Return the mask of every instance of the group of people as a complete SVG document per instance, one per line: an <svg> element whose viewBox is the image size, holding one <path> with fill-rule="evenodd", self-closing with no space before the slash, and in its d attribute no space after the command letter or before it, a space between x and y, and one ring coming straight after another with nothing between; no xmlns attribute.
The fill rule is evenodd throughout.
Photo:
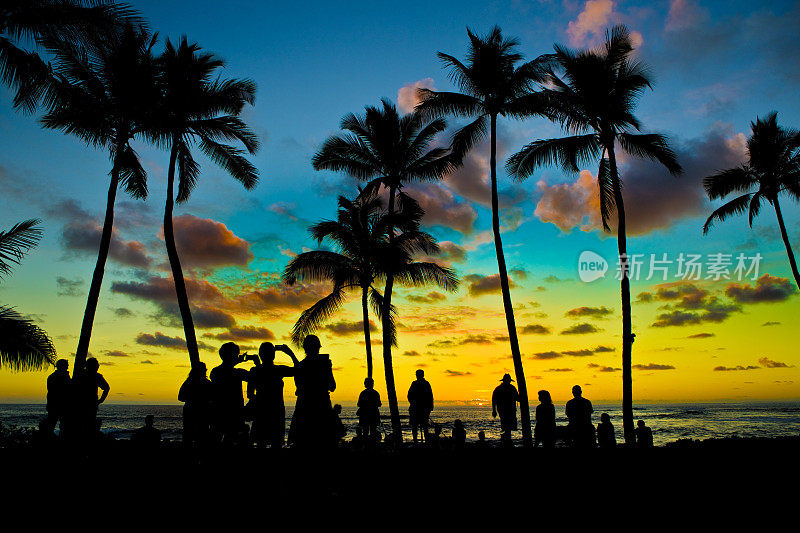
<svg viewBox="0 0 800 533"><path fill-rule="evenodd" d="M40 427L44 433L52 435L58 425L62 436L75 442L86 443L93 440L98 430L97 413L98 406L106 400L110 390L109 384L99 372L99 362L91 356L77 375L70 377L68 359L59 359L56 363L56 370L47 377L47 391L46 408L47 414ZM98 397L98 390L102 391Z"/></svg>
<svg viewBox="0 0 800 533"><path fill-rule="evenodd" d="M289 427L288 442L299 448L333 448L347 433L340 417L341 405L332 405L330 395L337 388L329 355L320 353L321 343L316 335L308 335L303 342L304 359L299 360L287 345L261 344L257 356L241 352L239 346L232 342L225 343L219 348L220 363L207 376L207 366L201 362L194 363L177 396L183 404L183 442L186 447L214 445L229 446L253 443L260 447L282 448L286 440L286 412L284 402L284 378L293 377L297 400ZM96 437L98 429L97 408L107 398L110 387L99 371L99 362L94 358L88 358L82 372L70 378L68 360L61 359L47 381L47 416L42 425L51 435L59 422L62 435L85 441ZM593 404L582 396L581 386L572 387L573 398L567 402L565 412L568 422L566 437L572 446L578 448L611 448L616 446L615 430L607 413L603 413L596 428L592 422ZM441 439L441 426L436 424L430 432L430 416L434 406L432 387L420 368L408 391L409 421L414 441L434 445ZM366 378L357 405L357 443L368 446L381 441L381 399L372 378ZM510 446L512 431L517 431L517 406L519 394L510 375L506 373L492 395L492 416L500 418L501 442ZM542 390L537 394L540 402L535 411L534 446L553 447L557 437L555 410L549 391ZM638 447L653 447L652 431L640 419L636 431ZM462 447L466 438L466 431L461 420L455 420L451 439L456 447ZM291 365L275 364L278 351L290 357ZM152 416L142 431L153 440ZM254 366L247 370L237 365L251 360ZM246 402L243 390L246 383Z"/></svg>
<svg viewBox="0 0 800 533"><path fill-rule="evenodd" d="M287 345L277 345L267 342L261 344L257 355L241 353L239 346L231 342L223 344L219 350L221 364L213 369L208 376L205 364L201 362L194 365L179 391L178 400L184 403L184 422L183 443L188 447L212 444L228 446L251 442L260 446L283 447L286 439L286 417L283 397L284 377L294 377L297 400L290 426L288 440L300 448L326 447L335 444L345 433L337 411L331 403L330 394L336 387L329 356L320 353L321 343L316 335L308 335L303 342L305 357L300 361ZM275 364L276 352L285 353L292 361L292 366ZM236 368L239 364L249 360L255 364L251 369ZM246 382L247 404L242 392ZM246 420L252 420L252 429L247 425Z"/></svg>
<svg viewBox="0 0 800 533"><path fill-rule="evenodd" d="M615 430L607 413L602 413L596 429L591 418L594 411L591 401L582 396L582 389L578 384L572 387L573 398L566 403L565 412L568 422L566 436L571 446L577 448L616 448ZM501 428L501 439L505 445L511 445L511 432L517 429L517 404L519 397L517 389L510 383L514 380L506 373L501 380L501 384L495 388L492 398L492 417L500 416ZM554 448L557 437L555 408L549 391L541 389L538 393L539 404L535 409L534 447ZM654 447L652 431L642 420L637 421L636 440L637 447L648 448Z"/></svg>

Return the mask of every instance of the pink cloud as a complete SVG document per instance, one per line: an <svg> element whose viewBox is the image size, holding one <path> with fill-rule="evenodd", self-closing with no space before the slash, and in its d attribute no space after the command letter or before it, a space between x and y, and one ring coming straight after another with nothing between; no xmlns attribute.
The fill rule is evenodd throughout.
<svg viewBox="0 0 800 533"><path fill-rule="evenodd" d="M397 100L399 109L406 113L411 113L420 102L416 91L420 88L435 90L434 80L428 77L412 83L410 83L405 85L398 90Z"/></svg>

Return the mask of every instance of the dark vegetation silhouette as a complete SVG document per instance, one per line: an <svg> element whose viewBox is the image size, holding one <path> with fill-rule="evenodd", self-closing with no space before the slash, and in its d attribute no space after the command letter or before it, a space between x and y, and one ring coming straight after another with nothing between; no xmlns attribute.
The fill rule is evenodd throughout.
<svg viewBox="0 0 800 533"><path fill-rule="evenodd" d="M29 318L22 315L11 306L0 305L0 368L7 368L13 371L26 371L39 370L54 364L57 353L52 341L45 331L38 326ZM0 230L0 279L10 275L15 265L19 264L25 254L39 243L42 235L39 220L31 219L16 224L7 230Z"/></svg>
<svg viewBox="0 0 800 533"><path fill-rule="evenodd" d="M417 181L437 181L455 169L461 160L445 148L432 146L437 135L445 129L446 123L441 119L428 120L416 112L401 116L391 102L383 99L381 107L367 106L364 115L347 114L342 120L340 126L345 133L330 137L312 159L314 169L345 172L351 176L368 182L362 192L368 196L374 194L382 187L388 190L388 216L393 217L413 201L402 189L404 185ZM401 442L402 433L392 361L392 352L394 328L389 324L393 317L392 292L397 272L393 269L402 266L395 263L395 267L387 272L381 312L384 369L388 400L394 438ZM427 281L423 273L410 270L405 279ZM390 217L388 236L391 245L397 237Z"/></svg>
<svg viewBox="0 0 800 533"><path fill-rule="evenodd" d="M93 0L5 0L0 11L0 80L14 92L13 106L26 113L32 113L42 101L48 106L53 96L48 90L52 74L50 65L38 55L51 42L62 41L81 46L94 41L105 32L125 23L145 24L138 13L127 4Z"/></svg>
<svg viewBox="0 0 800 533"><path fill-rule="evenodd" d="M495 26L488 35L482 38L467 29L470 42L466 64L450 55L440 52L438 56L449 71L450 80L463 92L438 92L427 89L419 89L420 103L416 110L425 117L442 117L450 115L475 119L454 134L451 146L455 158L460 161L488 132L490 140L490 170L492 229L512 358L519 388L523 438L525 446L532 446L530 415L526 382L519 345L500 230L500 208L497 183L497 116L519 119L541 114L542 109L538 96L534 91L536 83L543 80L545 63L540 59L522 63L523 56L515 51L519 41L512 38L503 38L500 28Z"/></svg>
<svg viewBox="0 0 800 533"><path fill-rule="evenodd" d="M187 201L199 178L200 168L191 153L194 144L214 163L221 167L248 190L254 188L258 180L257 170L245 157L246 153L255 154L259 144L256 136L239 117L246 104L254 105L256 87L254 81L248 80L214 78L218 69L224 66L223 60L209 53L202 53L197 43L189 44L184 35L176 48L167 38L164 52L157 59L157 79L160 101L156 114L158 142L170 149L164 222L164 238L175 287L190 362L193 366L200 361L194 325L174 233L173 220L174 202L182 203ZM247 152L225 143L232 140L240 142ZM178 178L177 198L174 185L176 174Z"/></svg>
<svg viewBox="0 0 800 533"><path fill-rule="evenodd" d="M555 44L555 53L546 58L551 67L545 77L540 99L544 114L562 126L572 136L561 138L533 141L508 160L506 167L511 175L519 179L527 178L540 166L558 165L567 172L578 173L581 166L599 159L600 163L596 177L600 193L600 208L604 229L610 231L609 220L616 209L618 250L621 266L622 337L623 421L626 444L634 443L633 425L631 355L635 336L632 331L630 286L625 214L622 181L617 165L616 152L618 148L633 157L645 158L660 162L673 176L683 172L665 135L641 132L642 125L634 114L637 99L647 89L652 89L651 76L646 66L632 56L633 48L629 31L625 26L616 26L607 31L605 44L597 49L574 51Z"/></svg>
<svg viewBox="0 0 800 533"><path fill-rule="evenodd" d="M751 122L751 134L747 141L747 163L737 167L722 170L703 179L703 185L710 200L722 199L732 194L739 195L714 211L708 218L703 227L703 234L707 233L715 221L723 221L731 216L748 212L748 221L751 228L754 218L759 214L763 201L772 205L775 211L785 249L796 284L800 289L800 274L789 239L778 197L785 194L795 201L800 200L800 131L781 127L777 122L777 112L771 112L765 119L756 118L756 122Z"/></svg>
<svg viewBox="0 0 800 533"><path fill-rule="evenodd" d="M45 128L58 130L76 136L90 146L108 150L112 164L105 215L96 265L91 282L74 363L73 376L82 372L88 351L113 230L115 200L119 185L135 199L144 199L147 195L146 172L130 143L134 138L154 140L153 113L159 102L159 93L156 81L156 63L152 51L157 38L144 27L127 24L109 30L82 46L72 42L57 40L47 42L48 50L53 56L54 76L48 83L52 99L47 112L39 121Z"/></svg>

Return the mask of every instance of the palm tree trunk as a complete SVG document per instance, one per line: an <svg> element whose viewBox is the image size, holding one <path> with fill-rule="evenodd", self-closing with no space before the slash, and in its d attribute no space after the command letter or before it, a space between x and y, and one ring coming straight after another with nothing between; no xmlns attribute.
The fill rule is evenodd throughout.
<svg viewBox="0 0 800 533"><path fill-rule="evenodd" d="M362 290L362 302L363 324L366 350L367 370L367 377L371 379L373 374L373 365L371 345L369 320L368 305L368 287L364 287Z"/></svg>
<svg viewBox="0 0 800 533"><path fill-rule="evenodd" d="M780 228L783 241L786 249L792 272L799 289L800 287L800 275L788 236L777 196L776 196L773 202Z"/></svg>
<svg viewBox="0 0 800 533"><path fill-rule="evenodd" d="M119 179L119 170L115 160L111 175L111 179L107 195L107 205L96 265L94 270L86 305L77 349L73 369L73 377L80 375L83 371L88 353L94 320L96 312L112 235L115 201ZM121 153L121 147L118 147L117 153Z"/></svg>
<svg viewBox="0 0 800 533"><path fill-rule="evenodd" d="M532 447L531 422L526 380L522 363L511 298L506 264L500 235L499 202L497 187L496 164L496 115L492 114L491 122L490 142L491 146L490 161L492 204L492 225L502 294L510 345L515 372L519 395L521 424L524 447Z"/></svg>
<svg viewBox="0 0 800 533"><path fill-rule="evenodd" d="M385 377L392 428L394 435L395 442L398 444L402 442L402 430L393 371L391 350L392 346L391 329L388 325L391 319L391 301L394 278L391 268L387 275L384 297L383 322L382 326L383 354ZM396 192L395 187L390 187L389 195L388 212L390 216L394 213L395 195ZM389 231L390 242L394 239L394 229L390 226Z"/></svg>
<svg viewBox="0 0 800 533"><path fill-rule="evenodd" d="M629 266L627 257L626 223L624 205L618 174L613 142L607 149L614 188L615 201L618 218L618 251L622 271L621 280L621 300L623 320L622 380L623 428L625 443L629 446L635 445L635 433L633 420L632 399L632 346L633 340L632 329Z"/></svg>
<svg viewBox="0 0 800 533"><path fill-rule="evenodd" d="M183 325L185 338L191 366L193 367L200 362L199 353L188 297L179 257L175 243L173 223L175 166L177 154L176 144L173 140L168 173L167 194L164 218L164 230L165 242L169 261L173 276L177 299Z"/></svg>

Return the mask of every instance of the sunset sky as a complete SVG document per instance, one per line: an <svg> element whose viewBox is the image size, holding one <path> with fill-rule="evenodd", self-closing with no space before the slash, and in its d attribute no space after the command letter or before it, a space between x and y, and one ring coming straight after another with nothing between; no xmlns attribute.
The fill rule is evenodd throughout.
<svg viewBox="0 0 800 533"><path fill-rule="evenodd" d="M466 27L484 35L495 23L518 40L527 59L552 51L553 42L580 48L600 43L608 26L622 22L632 29L638 57L650 65L657 84L641 99L637 115L647 131L669 134L685 172L679 179L649 163L623 158L621 167L629 225L629 254L642 254L642 275L632 281L634 401L793 399L800 397L797 340L800 305L773 210L766 205L750 230L745 216L718 224L704 237L701 225L716 205L706 199L700 182L705 175L743 163L750 122L775 110L781 125L800 129L800 39L800 2L567 0L395 2L227 2L133 1L163 38L178 39L182 34L226 59L225 77L251 77L258 85L257 102L243 114L264 145L253 160L260 172L260 183L251 193L200 156L203 172L191 199L176 209L176 231L204 362L216 367L218 345L230 339L253 351L263 339L282 344L300 312L326 293L326 286L284 287L279 276L292 256L316 247L306 231L311 222L335 217L337 195L355 196L355 182L345 175L312 170L310 158L328 136L337 133L341 117L387 97L407 112L415 105L415 87L453 90L435 54L440 50L463 59L467 46ZM601 231L593 164L575 176L550 167L517 184L501 170L506 158L534 139L561 136L560 128L542 119L499 122L499 174L504 241L524 365L532 401L538 389L549 389L557 402L567 399L571 386L579 383L592 401L617 401L621 396L620 286L615 277L616 238ZM425 228L441 242L442 261L454 267L463 282L457 293L401 288L396 291L400 328L393 368L402 400L417 368L424 368L439 401L486 400L505 371L513 374L490 226L487 144L469 154L464 167L440 183L407 187L426 209ZM0 286L0 301L33 318L52 336L61 358L74 355L98 244L110 168L107 152L85 147L79 140L39 128L36 118L13 112L8 89L1 89L0 102L0 229L26 218L41 218L45 234L40 244ZM174 403L189 366L161 231L168 153L136 143L149 175L149 197L143 202L118 194L114 237L90 347L111 387L110 402ZM343 311L319 332L324 352L330 353L339 387L332 398L339 402L355 401L365 374L359 296L354 293ZM0 402L43 402L46 372L14 373L0 369ZM606 277L588 283L579 280L578 259L583 251L596 252L610 264ZM782 205L791 241L800 252L800 210L786 197ZM700 255L704 268L698 281L678 276L679 256ZM738 256L763 258L757 268L738 281L735 271ZM708 273L714 254L726 254L729 279ZM379 344L374 342L376 388L386 398ZM673 262L648 278L651 255Z"/></svg>

